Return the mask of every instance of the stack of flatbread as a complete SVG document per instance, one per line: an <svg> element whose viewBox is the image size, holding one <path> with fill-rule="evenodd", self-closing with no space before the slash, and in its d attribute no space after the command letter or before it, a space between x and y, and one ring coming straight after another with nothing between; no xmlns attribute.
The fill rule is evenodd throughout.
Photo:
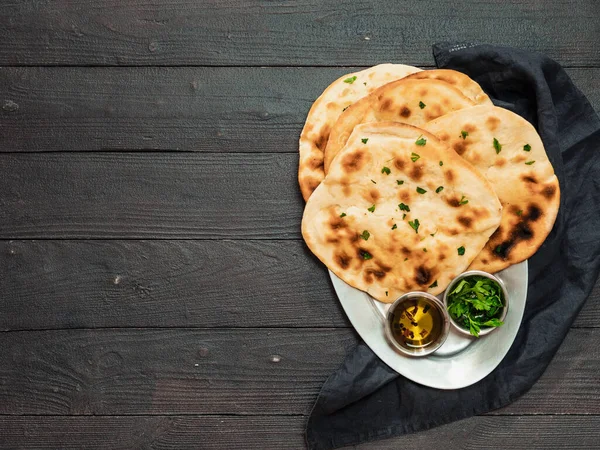
<svg viewBox="0 0 600 450"><path fill-rule="evenodd" d="M476 82L463 74L452 70L421 70L410 66L385 64L347 75L333 82L313 104L300 138L299 184L306 204L302 222L302 234L309 248L327 267L348 284L366 292L379 301L391 302L408 291L426 291L435 295L443 291L454 277L468 269L476 269L493 273L531 257L542 244L553 227L560 203L559 184L539 136L533 126L516 114L494 105Z"/></svg>

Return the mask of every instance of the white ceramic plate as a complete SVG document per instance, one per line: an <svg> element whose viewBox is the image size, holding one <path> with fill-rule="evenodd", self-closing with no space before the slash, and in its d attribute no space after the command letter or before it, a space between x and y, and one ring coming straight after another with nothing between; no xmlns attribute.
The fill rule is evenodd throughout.
<svg viewBox="0 0 600 450"><path fill-rule="evenodd" d="M339 299L349 319L361 337L377 356L398 373L418 383L440 389L459 389L478 382L494 370L506 355L516 336L522 320L527 294L528 278L527 261L510 267L496 274L505 283L509 296L509 306L504 325L488 335L478 339L462 335L450 326L450 333L445 343L432 355L419 358L404 355L396 350L387 342L384 332L384 317L390 305L381 303L373 299L367 294L348 285L330 271L330 276Z"/></svg>

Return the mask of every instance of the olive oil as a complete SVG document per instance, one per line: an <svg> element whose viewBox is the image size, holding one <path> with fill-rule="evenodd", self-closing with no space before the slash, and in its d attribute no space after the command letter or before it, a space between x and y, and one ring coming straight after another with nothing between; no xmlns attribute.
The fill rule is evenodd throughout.
<svg viewBox="0 0 600 450"><path fill-rule="evenodd" d="M391 330L393 338L403 347L412 348L423 348L438 340L444 329L444 320L438 308L434 305L432 301L422 297L417 297L406 301L397 307L390 319Z"/></svg>

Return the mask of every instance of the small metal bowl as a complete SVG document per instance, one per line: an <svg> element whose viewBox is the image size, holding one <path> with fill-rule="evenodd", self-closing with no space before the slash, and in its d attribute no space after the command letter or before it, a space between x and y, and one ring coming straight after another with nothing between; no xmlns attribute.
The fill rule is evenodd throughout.
<svg viewBox="0 0 600 450"><path fill-rule="evenodd" d="M390 307L387 313L384 330L386 337L390 344L396 349L406 355L419 357L426 356L434 352L442 346L448 336L450 325L449 316L446 309L440 300L429 293L416 291L407 293L398 298ZM436 309L439 313L442 321L441 326L442 329L436 339L422 346L414 346L399 342L393 335L392 327L392 323L396 309L403 304L417 298L424 299L427 304Z"/></svg>
<svg viewBox="0 0 600 450"><path fill-rule="evenodd" d="M498 277L486 272L475 270L465 272L458 276L449 284L444 293L443 300L444 306L447 312L448 304L448 296L452 291L458 282L467 277L475 275L488 278L498 283L502 291L504 299L504 307L498 319L504 321L508 311L508 293L504 284ZM469 330L464 328L454 320L448 312L448 317L450 322L458 332L465 335L472 336ZM487 327L481 329L479 333L479 337L489 334L499 327Z"/></svg>

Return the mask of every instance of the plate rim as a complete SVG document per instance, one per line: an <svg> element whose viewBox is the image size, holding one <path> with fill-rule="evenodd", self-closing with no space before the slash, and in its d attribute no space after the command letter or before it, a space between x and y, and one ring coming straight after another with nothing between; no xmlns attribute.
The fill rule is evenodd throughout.
<svg viewBox="0 0 600 450"><path fill-rule="evenodd" d="M449 356L438 356L434 354L420 358L404 355L394 349L385 339L383 323L374 299L364 292L350 286L329 270L330 278L339 301L353 327L363 340L380 359L393 370L414 382L430 387L446 390L460 389L472 385L489 375L502 361L510 349L517 335L521 325L528 291L528 260L509 267L495 274L504 281L511 295L508 319L503 327L473 343L463 350ZM494 358L483 359L470 374L465 372L459 359L474 359L477 363L477 356L483 357L486 351L492 354ZM441 378L434 378L437 371L441 374ZM349 291L351 298L343 291ZM365 299L358 299L359 295Z"/></svg>

